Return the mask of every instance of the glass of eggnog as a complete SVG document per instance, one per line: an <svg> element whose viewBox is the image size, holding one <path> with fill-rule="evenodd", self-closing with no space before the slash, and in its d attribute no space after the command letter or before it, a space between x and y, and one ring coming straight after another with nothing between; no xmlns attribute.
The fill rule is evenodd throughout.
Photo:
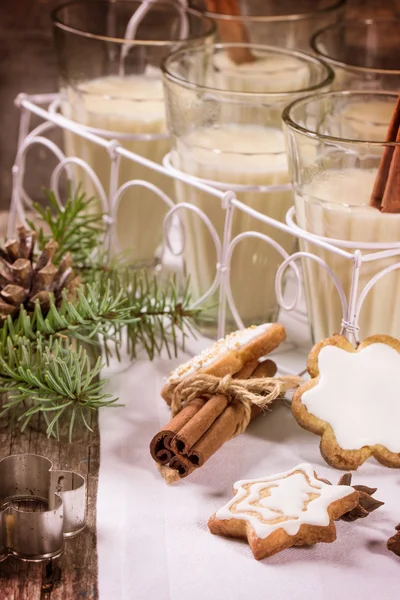
<svg viewBox="0 0 400 600"><path fill-rule="evenodd" d="M359 249L366 255L392 247L400 242L400 215L383 212L369 204L384 148L400 146L398 142L384 143L397 98L395 92L351 91L339 91L312 95L291 103L283 112L284 127L291 176L295 200L295 213L297 226L351 252ZM340 330L343 314L340 299L330 275L316 262L308 258L303 258L303 269L306 297L312 337L315 342L327 337ZM375 334L389 334L400 338L400 312L398 308L400 296L400 271L396 270L387 274L374 285L366 297L359 316L360 338ZM350 293L353 262L309 241L300 240L300 248L321 258L335 274L348 298ZM376 274L399 261L399 256L363 262L360 270L359 293Z"/></svg>
<svg viewBox="0 0 400 600"><path fill-rule="evenodd" d="M335 72L335 89L371 89L398 90L400 86L400 59L399 44L400 16L387 18L377 18L346 20L328 26L316 32L311 39L310 44L313 51L322 59L330 64Z"/></svg>
<svg viewBox="0 0 400 600"><path fill-rule="evenodd" d="M115 139L129 150L158 163L169 150L169 138L165 122L164 100L160 64L167 54L188 41L203 43L214 35L215 26L211 20L194 10L184 8L181 4L151 0L93 0L89 2L78 0L61 6L53 12L54 33L61 78L61 110L63 115L83 125L90 131L109 139ZM157 263L162 233L162 223L168 206L150 189L132 187L121 196L114 223L115 250L122 251L125 257L139 266L151 266ZM107 150L81 137L65 130L65 147L67 155L82 158L95 172L109 195L111 161ZM153 184L170 196L175 193L170 178L124 158L120 159L118 187L133 179L144 180ZM75 176L83 182L83 190L90 196L94 194L94 189L88 177L79 169Z"/></svg>
<svg viewBox="0 0 400 600"><path fill-rule="evenodd" d="M215 4L215 0L193 0L191 4L194 8L201 10L216 22L220 40L224 42L237 42L237 25L244 25L248 35L248 41L253 43L264 44L298 50L308 50L310 37L316 31L332 23L339 21L343 16L347 0L278 0L240 0L240 17L230 14L232 10L232 2L225 2L225 10L222 2L220 12L211 11L211 7Z"/></svg>
<svg viewBox="0 0 400 600"><path fill-rule="evenodd" d="M281 121L282 108L291 100L310 91L329 87L333 77L333 71L322 62L303 53L266 46L245 44L210 44L181 49L169 56L163 63L167 118L171 134L171 160L173 167L196 178L226 190L234 189L239 200L259 212L282 222L293 201L286 159ZM274 290L274 277L282 256L270 245L257 237L241 239L233 250L229 272L233 299L245 326L275 320L278 308ZM216 251L208 230L197 214L184 210L183 217L186 230L184 256L185 270L190 276L193 297L198 299L210 288L216 273ZM177 201L190 203L202 211L210 220L222 242L224 229L225 211L218 199L192 186L176 181ZM293 251L293 237L235 209L232 226L232 237L252 230L270 236L287 252ZM215 332L217 311L215 306L206 314L210 336ZM228 317L228 328L236 328L232 318ZM236 62L238 56L246 58L246 62ZM209 302L216 304L217 296Z"/></svg>

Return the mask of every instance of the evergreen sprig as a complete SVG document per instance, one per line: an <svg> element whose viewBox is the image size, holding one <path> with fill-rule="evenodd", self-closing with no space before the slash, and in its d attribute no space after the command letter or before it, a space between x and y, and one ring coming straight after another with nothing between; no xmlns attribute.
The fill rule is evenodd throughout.
<svg viewBox="0 0 400 600"><path fill-rule="evenodd" d="M62 304L58 309L52 296L50 300L50 309L44 317L39 301L35 303L34 311L31 316L22 306L18 317L14 322L9 315L6 319L0 332L0 341L4 344L8 338L15 342L22 336L33 342L39 335L41 340L46 340L53 336L76 338L87 343L96 343L96 336L109 337L109 332L115 327L128 324L132 319L129 308L121 290L114 297L111 293L111 286L109 282L103 291L99 284L79 286L75 293L76 300L72 301L68 297L68 293L64 290Z"/></svg>
<svg viewBox="0 0 400 600"><path fill-rule="evenodd" d="M98 273L96 282L100 295L110 294L111 297L118 297L122 292L125 299L128 310L125 323L115 323L115 330L117 342L116 351L126 337L126 348L132 359L136 357L138 348L143 348L151 360L165 350L169 357L177 355L179 346L184 347L187 334L193 333L194 321L200 310L191 308L191 298L187 287L180 294L174 278L170 278L161 286L156 276L150 277L146 271L134 271L127 267L120 269L113 269L107 273ZM105 348L107 353L107 344Z"/></svg>
<svg viewBox="0 0 400 600"><path fill-rule="evenodd" d="M69 194L64 206L59 204L53 191L47 189L46 194L48 205L44 208L38 203L34 203L33 207L43 224L39 226L32 220L28 221L29 228L37 233L38 247L42 251L48 241L52 239L58 243L58 248L55 258L55 262L59 262L64 254L71 253L73 264L77 266L88 263L91 257L99 248L101 240L105 233L106 227L104 216L98 209L98 200L93 197L88 199L79 187L74 195Z"/></svg>
<svg viewBox="0 0 400 600"><path fill-rule="evenodd" d="M9 340L16 342L22 337L33 342L38 338L43 341L53 337L74 338L86 344L98 345L103 341L106 358L112 353L108 342L112 340L118 357L123 342L125 329L127 348L132 358L136 357L138 346L144 347L151 360L164 349L170 357L178 352L178 334L181 333L180 342L184 346L186 332L191 331L191 321L199 311L190 308L190 297L188 293L179 296L174 280L169 280L165 287L159 288L156 278L149 278L145 271L135 272L127 269L120 272L114 271L107 279L103 274L94 284L83 284L76 289L76 301L69 300L66 290L63 294L63 301L58 309L52 297L48 313L44 317L39 301L35 303L34 313L30 315L22 306L16 321L9 315L0 330L0 342L4 344Z"/></svg>
<svg viewBox="0 0 400 600"><path fill-rule="evenodd" d="M14 344L9 337L5 343L0 341L0 393L7 393L7 400L3 403L0 417L23 407L17 414L16 419L22 423L22 431L26 428L33 416L40 412L44 416L47 426L47 434L59 438L59 422L64 413L68 412L70 420L69 429L69 439L71 440L76 418L81 419L85 426L90 429L87 418L87 411L115 404L117 399L102 391L107 381L97 378L103 366L100 356L92 367L88 353L81 347L76 350L61 340L45 339L38 336L33 343L29 338L20 337Z"/></svg>
<svg viewBox="0 0 400 600"><path fill-rule="evenodd" d="M113 353L119 358L124 342L131 358L135 358L141 347L151 359L165 350L169 356L177 355L179 344L184 345L186 335L193 330L193 325L199 309L192 309L188 286L180 294L174 278L168 277L161 283L156 275L150 276L146 270L137 270L119 260L109 261L102 250L106 219L97 209L97 199L87 199L79 189L61 208L52 192L47 192L49 205L45 209L35 203L34 207L42 222L41 226L29 221L30 228L37 233L39 251L52 239L58 243L55 264L68 252L72 255L73 268L80 273L82 281L71 299L64 290L60 306L50 297L50 309L44 314L38 300L31 315L22 306L15 321L9 315L0 325L0 393L7 394L0 415L10 414L26 428L34 415L41 413L47 425L47 434L59 437L60 421L68 418L70 439L77 419L90 429L87 417L88 411L115 404L117 399L103 392L106 381L98 378L103 364L100 357L93 363L84 347L89 345L100 355L102 350L106 361Z"/></svg>

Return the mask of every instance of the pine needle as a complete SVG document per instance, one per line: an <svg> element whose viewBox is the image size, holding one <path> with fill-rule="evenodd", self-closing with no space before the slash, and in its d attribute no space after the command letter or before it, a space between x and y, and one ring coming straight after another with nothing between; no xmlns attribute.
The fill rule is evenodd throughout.
<svg viewBox="0 0 400 600"><path fill-rule="evenodd" d="M102 367L101 363L91 367L86 351L81 349L77 352L61 341L50 338L46 340L39 335L34 342L22 336L12 344L0 344L0 383L2 390L7 392L7 399L3 404L0 416L24 408L17 419L24 422L22 428L26 427L31 417L38 412L54 413L47 426L47 435L55 435L55 428L60 418L68 411L70 419L69 436L72 440L74 424L78 413L82 417L83 409L97 408L115 405L118 399L102 392L107 381L98 379L99 371Z"/></svg>

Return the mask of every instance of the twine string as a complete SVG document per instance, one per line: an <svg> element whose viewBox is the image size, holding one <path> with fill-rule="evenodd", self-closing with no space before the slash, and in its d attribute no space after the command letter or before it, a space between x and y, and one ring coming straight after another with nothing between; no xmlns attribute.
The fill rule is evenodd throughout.
<svg viewBox="0 0 400 600"><path fill-rule="evenodd" d="M287 391L296 389L303 381L299 376L286 376L278 378L271 378L265 377L249 379L234 379L231 374L221 378L207 374L193 374L180 381L171 383L172 400L171 405L172 417L177 414L183 409L183 404L187 405L198 397L209 398L216 395L225 395L229 402L240 402L244 409L243 418L237 427L234 436L244 432L250 422L252 405L265 409Z"/></svg>
<svg viewBox="0 0 400 600"><path fill-rule="evenodd" d="M286 376L279 378L272 378L234 379L231 374L221 378L210 375L196 373L170 384L169 392L172 396L171 407L172 416L176 416L182 409L197 398L202 397L208 399L215 395L223 395L227 397L229 403L236 401L241 403L244 409L243 417L236 427L233 437L245 431L251 419L251 412L252 404L262 409L266 409L279 397L287 391L296 389L303 381L300 376ZM158 468L165 481L169 486L179 480L180 476L177 471L165 465L157 464Z"/></svg>

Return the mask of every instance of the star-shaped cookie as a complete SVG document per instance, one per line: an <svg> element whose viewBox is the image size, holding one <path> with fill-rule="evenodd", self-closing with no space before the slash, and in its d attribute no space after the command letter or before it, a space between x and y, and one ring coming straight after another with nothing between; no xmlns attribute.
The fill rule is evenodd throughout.
<svg viewBox="0 0 400 600"><path fill-rule="evenodd" d="M359 492L349 485L332 485L318 478L310 464L301 464L287 472L259 479L238 481L234 485L234 498L215 513L209 520L208 525L212 534L247 539L255 558L259 560L270 556L288 547L314 544L318 542L333 542L336 538L336 529L333 521L357 506L359 498Z"/></svg>
<svg viewBox="0 0 400 600"><path fill-rule="evenodd" d="M294 396L292 404L292 412L299 424L306 429L321 435L321 454L330 465L340 469L355 470L372 455L384 465L391 467L400 467L400 341L389 336L372 336L364 340L357 349L344 337L337 335L322 341L313 348L308 358L308 370L312 379L299 387Z"/></svg>

